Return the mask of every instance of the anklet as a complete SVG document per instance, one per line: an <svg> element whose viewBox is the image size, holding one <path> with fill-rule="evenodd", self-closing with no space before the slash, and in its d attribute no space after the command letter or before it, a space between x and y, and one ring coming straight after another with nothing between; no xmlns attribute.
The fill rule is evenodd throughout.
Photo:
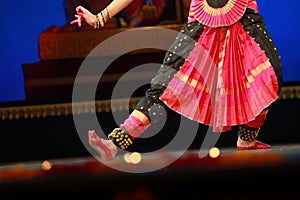
<svg viewBox="0 0 300 200"><path fill-rule="evenodd" d="M260 127L256 128L252 128L244 125L240 125L242 126L239 126L238 136L241 137L239 138L245 141L251 141L255 140L258 135L259 131L260 131Z"/></svg>
<svg viewBox="0 0 300 200"><path fill-rule="evenodd" d="M133 144L132 140L133 140L129 133L124 129L120 128L116 128L108 135L108 139L112 140L115 144L116 145L120 147L120 148L124 150L129 147L129 146Z"/></svg>

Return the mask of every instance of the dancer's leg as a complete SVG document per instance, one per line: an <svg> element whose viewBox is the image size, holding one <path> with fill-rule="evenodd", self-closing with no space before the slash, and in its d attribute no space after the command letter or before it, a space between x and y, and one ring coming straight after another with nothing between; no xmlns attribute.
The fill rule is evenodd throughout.
<svg viewBox="0 0 300 200"><path fill-rule="evenodd" d="M107 141L98 137L95 131L91 131L88 135L90 144L104 159L109 160L113 159L117 152L118 148L125 149L130 146L134 139L140 136L152 124L154 124L160 120L166 113L168 107L159 99L169 83L185 61L185 59L195 46L195 43L186 38L191 38L195 41L197 41L205 27L197 22L193 22L183 26L175 40L166 54L162 64L156 75L152 78L150 88L146 91L146 95L139 101L135 109L125 121L108 136L109 141ZM127 138L129 138L128 145L126 142ZM116 138L119 134L121 138Z"/></svg>
<svg viewBox="0 0 300 200"><path fill-rule="evenodd" d="M262 111L254 120L249 122L249 123L242 125L239 126L238 134L237 147L238 150L258 149L266 149L271 148L271 145L267 144L264 143L257 140L256 139L258 135L261 128L265 121L267 113L268 113L268 109Z"/></svg>
<svg viewBox="0 0 300 200"><path fill-rule="evenodd" d="M114 129L108 136L108 140L99 137L94 130L89 131L88 135L89 139L89 143L91 147L95 149L103 159L108 160L112 160L118 152L118 147L124 150L133 144L134 139L138 137L144 133L150 126L152 120L154 124L158 119L158 118L162 117L165 112L163 103L157 98L152 98L156 95L148 96L148 95L141 99L139 103L134 110L129 116L119 127Z"/></svg>
<svg viewBox="0 0 300 200"><path fill-rule="evenodd" d="M134 139L141 135L150 125L150 121L147 116L140 111L135 109L129 116L120 126L119 128L115 128L108 136L108 140L99 137L94 130L88 131L89 142L90 146L95 149L102 158L106 160L112 160L118 152L118 147L124 150L128 148L132 144Z"/></svg>

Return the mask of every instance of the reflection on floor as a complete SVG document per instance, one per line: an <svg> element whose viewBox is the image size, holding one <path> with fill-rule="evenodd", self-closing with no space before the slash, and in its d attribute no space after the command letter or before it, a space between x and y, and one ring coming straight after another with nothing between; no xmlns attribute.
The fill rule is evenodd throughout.
<svg viewBox="0 0 300 200"><path fill-rule="evenodd" d="M238 151L233 148L215 148L199 151L199 149L185 151L165 151L148 153L126 152L119 152L115 160L111 161L104 161L96 156L78 157L74 158L45 160L17 163L8 163L0 165L0 186L1 196L18 197L37 197L45 199L68 195L68 197L81 195L85 197L97 195L103 199L164 199L175 198L196 199L236 199L240 198L247 199L256 199L257 195L265 199L281 198L286 199L296 199L300 194L296 183L300 176L300 145L294 144L273 145L273 149Z"/></svg>

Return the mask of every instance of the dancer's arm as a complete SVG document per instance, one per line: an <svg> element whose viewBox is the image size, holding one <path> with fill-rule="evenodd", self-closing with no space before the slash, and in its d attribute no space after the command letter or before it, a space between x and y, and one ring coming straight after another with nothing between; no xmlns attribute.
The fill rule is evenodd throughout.
<svg viewBox="0 0 300 200"><path fill-rule="evenodd" d="M77 23L80 28L82 25L82 21L84 21L90 25L93 26L95 25L97 20L96 15L98 14L99 18L105 22L100 26L103 26L106 21L107 21L118 13L131 3L134 0L113 0L106 8L102 10L103 17L100 13L102 12L100 10L100 12L96 14L91 13L90 11L82 6L80 6L76 7L76 13L78 13L74 16L77 18L69 23L74 24L76 24Z"/></svg>

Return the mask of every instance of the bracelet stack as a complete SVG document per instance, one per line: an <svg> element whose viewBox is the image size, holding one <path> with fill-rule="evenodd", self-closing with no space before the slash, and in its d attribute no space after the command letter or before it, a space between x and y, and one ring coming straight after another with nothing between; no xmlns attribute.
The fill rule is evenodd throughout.
<svg viewBox="0 0 300 200"><path fill-rule="evenodd" d="M96 21L95 19L94 29L99 29L100 27L100 23L101 25L100 20L100 19L98 15L99 14L95 15Z"/></svg>
<svg viewBox="0 0 300 200"><path fill-rule="evenodd" d="M104 25L105 25L107 21L104 16L103 10L102 11L96 14L95 17L96 18L95 21L94 27L95 29L99 29L100 27L104 27ZM110 16L110 15L108 7L108 5L104 10L106 10L108 19L112 18Z"/></svg>

